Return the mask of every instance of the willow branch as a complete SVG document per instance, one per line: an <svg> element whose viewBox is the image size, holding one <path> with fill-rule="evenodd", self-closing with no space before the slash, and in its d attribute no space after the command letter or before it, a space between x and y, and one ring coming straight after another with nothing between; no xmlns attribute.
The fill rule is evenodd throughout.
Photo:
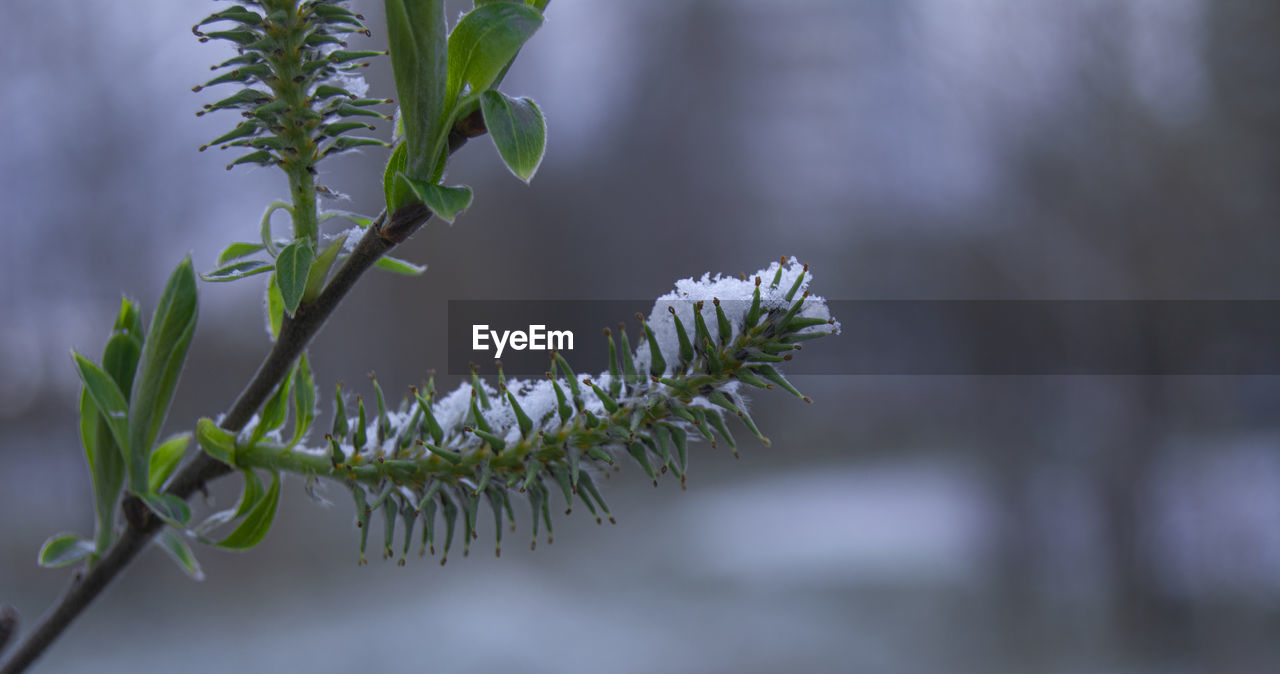
<svg viewBox="0 0 1280 674"><path fill-rule="evenodd" d="M294 316L285 318L276 342L248 385L225 414L220 427L235 434L244 428L256 412L287 375L295 361L361 276L392 248L408 238L427 221L431 214L423 205L412 205L399 209L388 217L385 212L369 226L364 236L315 301L299 307ZM126 525L121 535L86 573L77 573L62 598L49 610L0 667L0 674L14 674L25 671L93 600L126 568L163 525L138 498L130 494L125 496L122 505ZM234 468L203 453L199 453L170 480L167 492L187 500L212 480L232 472ZM449 137L450 154L460 148L469 138L483 134L485 129L478 112L456 124Z"/></svg>

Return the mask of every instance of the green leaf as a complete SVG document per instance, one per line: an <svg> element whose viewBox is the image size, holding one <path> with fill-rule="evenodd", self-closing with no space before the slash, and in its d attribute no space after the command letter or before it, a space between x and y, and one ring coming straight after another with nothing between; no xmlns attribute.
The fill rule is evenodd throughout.
<svg viewBox="0 0 1280 674"><path fill-rule="evenodd" d="M318 222L325 222L334 218L341 218L349 221L362 228L367 228L372 222L372 218L354 212L339 210L331 210L321 213L318 217Z"/></svg>
<svg viewBox="0 0 1280 674"><path fill-rule="evenodd" d="M308 275L316 256L309 240L297 240L282 249L276 260L276 271L275 278L283 303L284 310L290 315L294 314L301 301L305 291Z"/></svg>
<svg viewBox="0 0 1280 674"><path fill-rule="evenodd" d="M201 542L210 545L216 545L216 542L203 537L203 533L247 514L263 497L265 490L260 480L254 471L249 469L241 470L245 480L241 495L236 507L222 510L210 516L196 527L198 538Z"/></svg>
<svg viewBox="0 0 1280 674"><path fill-rule="evenodd" d="M273 271L275 267L271 263L260 260L248 260L222 266L206 274L201 274L200 278L207 282L226 282L233 281L267 272Z"/></svg>
<svg viewBox="0 0 1280 674"><path fill-rule="evenodd" d="M448 78L444 108L451 109L456 103L465 83L472 93L477 94L487 89L515 56L521 47L540 27L543 19L541 12L531 7L514 3L497 2L480 6L462 17L448 38Z"/></svg>
<svg viewBox="0 0 1280 674"><path fill-rule="evenodd" d="M49 538L42 546L38 555L38 565L47 568L59 568L75 563L88 557L95 553L95 548L92 543L73 534L61 534Z"/></svg>
<svg viewBox="0 0 1280 674"><path fill-rule="evenodd" d="M163 549L193 580L202 581L205 577L201 567L187 543L172 529L166 528L152 541Z"/></svg>
<svg viewBox="0 0 1280 674"><path fill-rule="evenodd" d="M196 434L197 443L206 453L224 463L234 466L236 449L235 440L235 435L217 426L212 419L202 418L197 422Z"/></svg>
<svg viewBox="0 0 1280 674"><path fill-rule="evenodd" d="M424 265L419 265L393 257L387 256L383 256L377 260L374 266L378 269L401 275L412 276L419 276L428 268Z"/></svg>
<svg viewBox="0 0 1280 674"><path fill-rule="evenodd" d="M396 153L403 152L400 165L388 171L391 180L384 179L384 188L388 193L388 212L392 213L403 203L395 198L395 175L400 171L422 179L430 178L435 168L432 153L438 139L448 131L444 128L448 114L445 102L447 63L446 26L443 0L385 0L384 5L393 72L405 130L404 150L393 153L392 163L396 162Z"/></svg>
<svg viewBox="0 0 1280 674"><path fill-rule="evenodd" d="M156 516L168 523L178 527L185 527L190 520L190 509L183 499L173 494L165 493L151 493L138 496Z"/></svg>
<svg viewBox="0 0 1280 674"><path fill-rule="evenodd" d="M347 235L343 234L332 241L310 266L303 294L302 301L309 302L319 296L325 285L329 272L346 242Z"/></svg>
<svg viewBox="0 0 1280 674"><path fill-rule="evenodd" d="M393 213L412 199L412 192L401 178L407 167L407 146L406 142L400 142L392 152L384 169L383 186L387 213Z"/></svg>
<svg viewBox="0 0 1280 674"><path fill-rule="evenodd" d="M144 335L141 317L141 311L139 305L126 297L122 299L122 304L112 331L132 335L139 340L143 339Z"/></svg>
<svg viewBox="0 0 1280 674"><path fill-rule="evenodd" d="M486 126L495 146L503 160L511 172L526 183L530 181L541 163L545 151L546 127L542 112L530 98L513 98L499 92L491 90L483 93L480 98L481 108Z"/></svg>
<svg viewBox="0 0 1280 674"><path fill-rule="evenodd" d="M157 492L176 468L185 454L190 442L191 436L188 432L169 439L157 447L151 454L149 465L148 485L151 492Z"/></svg>
<svg viewBox="0 0 1280 674"><path fill-rule="evenodd" d="M128 444L121 445L126 448L128 482L131 490L137 494L148 493L149 458L152 445L167 415L196 325L198 309L195 275L189 258L178 265L167 283L153 317L142 351L136 383L131 392L128 420Z"/></svg>
<svg viewBox="0 0 1280 674"><path fill-rule="evenodd" d="M267 308L267 326L271 337L273 341L278 338L282 326L284 311L284 302L274 275L268 283L266 302Z"/></svg>
<svg viewBox="0 0 1280 674"><path fill-rule="evenodd" d="M243 520L227 537L215 544L219 547L230 550L247 550L261 542L271 527L277 509L280 486L280 475L273 471L271 485L264 496L253 505Z"/></svg>
<svg viewBox="0 0 1280 674"><path fill-rule="evenodd" d="M416 196L438 217L452 225L458 213L467 208L472 202L472 192L470 188L465 186L446 186L419 181L404 175L404 180L408 183Z"/></svg>
<svg viewBox="0 0 1280 674"><path fill-rule="evenodd" d="M128 447L129 437L128 404L115 381L94 363L73 352L73 357L80 377L89 396L105 421L113 439L119 447Z"/></svg>
<svg viewBox="0 0 1280 674"><path fill-rule="evenodd" d="M316 390L312 374L305 351L300 357L294 373L293 384L293 395L295 424L293 437L289 444L291 448L303 439L314 421L316 414Z"/></svg>
<svg viewBox="0 0 1280 674"><path fill-rule="evenodd" d="M233 519L246 515L263 497L266 491L258 475L252 470L242 470L245 480L245 484L239 501L233 515Z"/></svg>
<svg viewBox="0 0 1280 674"><path fill-rule="evenodd" d="M128 332L117 332L110 337L104 349L102 363L102 368L117 384L123 395L128 396L131 391L142 349L144 337L140 331L136 335Z"/></svg>
<svg viewBox="0 0 1280 674"><path fill-rule="evenodd" d="M124 481L124 461L107 427L87 390L82 388L79 407L80 419L80 434L91 476L95 510L95 541L98 552L109 547L114 537L114 524L115 506Z"/></svg>
<svg viewBox="0 0 1280 674"><path fill-rule="evenodd" d="M217 261L217 265L224 265L233 260L239 259L261 251L265 249L265 245L260 243L235 242L231 244L221 252Z"/></svg>
<svg viewBox="0 0 1280 674"><path fill-rule="evenodd" d="M293 378L293 370L287 375L277 387L274 393L263 406L259 420L252 433L250 441L251 445L262 439L267 433L282 427L286 422Z"/></svg>
<svg viewBox="0 0 1280 674"><path fill-rule="evenodd" d="M265 250L274 257L278 254L275 242L272 236L271 227L271 218L275 211L282 210L288 212L291 217L293 212L290 203L278 200L270 203L267 207L261 219L260 226L260 237Z"/></svg>
<svg viewBox="0 0 1280 674"><path fill-rule="evenodd" d="M125 458L109 426L86 387L82 392L80 402L80 431L93 486L95 509L95 540L98 552L104 551L114 539L115 510L125 478ZM112 334L104 348L102 369L118 386L122 399L128 396L140 356L143 334L137 304L124 298Z"/></svg>

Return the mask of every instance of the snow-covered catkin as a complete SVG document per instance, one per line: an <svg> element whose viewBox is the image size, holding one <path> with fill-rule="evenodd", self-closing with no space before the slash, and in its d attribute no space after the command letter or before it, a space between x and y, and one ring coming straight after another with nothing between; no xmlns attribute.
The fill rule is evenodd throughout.
<svg viewBox="0 0 1280 674"><path fill-rule="evenodd" d="M419 553L435 552L436 536L443 534L441 564L447 559L455 529L462 524L465 550L475 535L482 500L493 514L499 546L504 519L513 516L512 499L519 493L529 500L535 543L540 521L551 539L550 500L560 493L569 511L579 502L598 519L613 519L596 481L630 460L654 482L669 472L685 484L689 439L701 436L714 445L722 442L738 452L727 417L734 417L756 438L768 445L747 410L744 390L781 388L807 401L782 375L778 365L790 360L802 341L840 333L823 299L809 293L808 267L786 257L748 277L710 276L678 281L673 291L659 298L648 318L642 317L636 349L622 351L623 367L591 376L576 375L562 355L554 355L546 378L534 380L499 378L496 386L477 377L446 395L435 391L433 380L407 397L398 410L387 410L379 395L377 414L334 424L335 435L328 446L308 451L329 457L330 477L346 481L361 506L360 525L367 529L370 514L384 507L387 527L402 526L406 553L417 518L424 520ZM390 532L383 555L392 555ZM443 519L444 531L437 526L436 513Z"/></svg>

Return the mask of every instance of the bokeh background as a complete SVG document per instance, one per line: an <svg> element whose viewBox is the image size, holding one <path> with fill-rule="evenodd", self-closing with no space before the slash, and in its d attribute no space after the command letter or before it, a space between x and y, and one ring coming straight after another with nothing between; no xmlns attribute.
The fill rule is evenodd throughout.
<svg viewBox="0 0 1280 674"><path fill-rule="evenodd" d="M336 485L325 508L287 481L277 525L261 547L243 556L198 549L209 580L193 584L158 552L148 553L57 642L35 671L844 672L1272 672L1280 669L1280 381L1273 377L798 377L812 406L775 392L757 396L755 414L774 447L746 446L742 460L697 446L687 493L670 479L656 490L634 469L605 483L618 525L599 527L581 511L556 522L556 543L528 552L526 521L494 560L485 526L471 557L358 566L351 503ZM644 299L702 271L749 272L786 253L811 263L817 293L839 299L1276 299L1280 269L1280 4L1242 0L664 0L557 0L504 87L539 100L550 124L549 152L531 188L507 176L485 137L455 156L451 177L476 188L476 205L452 227L432 222L398 253L430 268L418 279L374 275L361 282L312 347L319 382L369 394L369 371L394 392L445 366L444 317L447 299ZM219 5L193 0L11 0L6 4L0 170L5 216L0 282L0 597L31 623L59 594L69 574L35 567L36 549L54 531L92 532L90 491L74 421L77 386L67 351L99 352L122 291L153 307L166 273L187 252L206 271L225 242L253 239L264 203L285 193L282 177L267 169L222 171L232 154L194 149L235 123L191 114L220 92L190 93L227 48L196 43L189 26ZM258 279L202 288L202 318L169 427L174 433L226 408L266 351ZM325 164L322 181L352 196L342 207L376 213L383 153L372 151ZM355 2L376 32L365 44L384 45L380 2ZM391 94L385 59L367 73L374 93ZM216 505L236 498L230 482L211 490Z"/></svg>

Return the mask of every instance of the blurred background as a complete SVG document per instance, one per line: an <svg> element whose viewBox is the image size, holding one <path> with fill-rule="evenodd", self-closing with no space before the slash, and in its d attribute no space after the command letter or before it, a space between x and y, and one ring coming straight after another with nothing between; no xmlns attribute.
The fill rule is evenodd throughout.
<svg viewBox="0 0 1280 674"><path fill-rule="evenodd" d="M745 445L741 462L701 444L692 452L689 491L666 479L657 491L631 467L604 484L619 524L599 527L581 511L555 521L555 544L528 552L526 519L495 560L485 525L470 557L359 566L350 499L335 485L324 508L287 481L276 526L261 547L244 556L197 548L209 580L194 584L155 550L144 555L50 650L35 671L781 672L1277 672L1280 662L1280 382L1274 377L799 377L795 378L812 406L775 391L756 396L755 416L774 446ZM817 294L840 299L1277 299L1280 264L1280 4L1241 0L664 0L556 0L503 87L538 99L549 123L549 153L530 188L507 175L486 137L455 155L450 179L473 186L477 202L453 227L432 221L396 254L430 267L419 279L374 275L361 282L312 347L313 365L326 397L336 380L367 396L369 371L394 392L445 368L444 317L447 299L655 298L679 278L709 271L750 272L787 253L811 264ZM196 43L189 26L221 5L193 0L12 0L6 4L0 180L7 215L0 273L0 601L15 604L29 626L60 593L70 574L36 568L38 546L54 531L92 532L90 489L74 420L78 386L67 352L99 353L122 292L141 300L149 315L168 270L187 252L206 271L226 242L254 239L264 204L286 193L278 171L223 167L235 154L194 149L234 125L233 116L196 119L194 110L231 90L190 93L228 48ZM168 427L174 433L226 408L267 350L260 278L202 288L201 323ZM380 208L381 151L323 164L322 182L352 196L337 207L372 213ZM380 2L356 1L375 33L361 44L384 46ZM393 95L385 58L367 72L374 95ZM224 508L238 493L232 483L214 485L210 499Z"/></svg>

